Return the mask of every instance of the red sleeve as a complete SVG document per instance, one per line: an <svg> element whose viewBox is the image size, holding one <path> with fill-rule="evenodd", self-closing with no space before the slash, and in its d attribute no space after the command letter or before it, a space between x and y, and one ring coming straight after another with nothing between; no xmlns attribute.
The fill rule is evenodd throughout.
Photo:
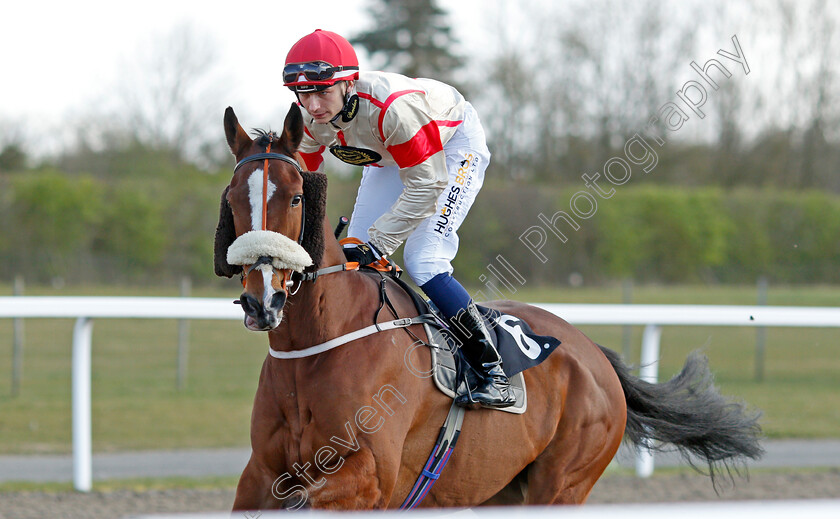
<svg viewBox="0 0 840 519"><path fill-rule="evenodd" d="M399 144L388 146L387 149L401 169L415 166L425 161L431 156L443 149L442 143L440 137L440 131L435 121L431 121L420 128L418 132L407 141Z"/></svg>

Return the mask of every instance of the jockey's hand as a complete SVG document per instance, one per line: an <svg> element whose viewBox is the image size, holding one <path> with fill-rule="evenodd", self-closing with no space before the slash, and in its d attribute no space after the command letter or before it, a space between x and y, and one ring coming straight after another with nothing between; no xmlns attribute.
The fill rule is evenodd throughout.
<svg viewBox="0 0 840 519"><path fill-rule="evenodd" d="M369 242L365 243L345 246L343 250L348 262L358 262L359 266L365 266L378 261L383 255Z"/></svg>

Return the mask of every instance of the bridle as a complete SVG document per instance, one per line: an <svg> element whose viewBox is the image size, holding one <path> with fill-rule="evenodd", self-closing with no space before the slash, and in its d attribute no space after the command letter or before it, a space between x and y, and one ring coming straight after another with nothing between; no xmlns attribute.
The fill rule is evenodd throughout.
<svg viewBox="0 0 840 519"><path fill-rule="evenodd" d="M268 173L268 160L280 160L288 163L294 166L298 173L302 175L302 169L299 163L293 158L287 155L278 153L274 153L270 151L274 136L273 134L269 134L269 141L266 148L266 152L249 156L239 161L235 166L233 171L234 175L238 169L246 163L263 160L262 211L261 230L267 230L267 195ZM301 202L301 227L299 236L296 242L300 245L303 239L305 228L305 196L302 195Z"/></svg>
<svg viewBox="0 0 840 519"><path fill-rule="evenodd" d="M265 152L252 155L244 158L237 163L233 169L234 175L241 166L250 162L263 161L262 209L261 230L267 231L267 212L268 172L269 160L280 160L294 166L298 173L302 175L302 169L297 160L287 155L270 151L276 136L273 132L267 134L268 142ZM244 266L241 276L241 281L244 288L248 275L255 269L263 265L271 265L274 270L280 270L283 277L283 290L289 295L288 288L294 283L291 281L292 269L279 269L273 266L273 259L267 256L262 256L246 270ZM298 246L302 244L305 230L305 196L301 195L301 220L300 231L297 241Z"/></svg>
<svg viewBox="0 0 840 519"><path fill-rule="evenodd" d="M378 265L372 264L366 266L378 271L380 276L380 305L374 316L374 324L363 329L352 332L315 346L294 352L276 352L269 347L270 356L277 358L296 358L314 355L368 335L382 331L403 327L412 337L417 338L407 327L430 322L436 322L433 315L423 315L413 318L398 318L397 313L386 294L385 285L386 278L383 273L390 272L398 276L401 271L397 265L382 257ZM283 277L283 290L287 296L296 294L305 281L315 282L320 276L347 271L359 270L360 266L358 262L348 262L308 272L301 272L291 269L282 269L275 266L274 259L267 255L261 255L247 269L244 264L242 268L241 279L244 288L248 276L253 270L267 265L271 267L273 272L280 271ZM234 175L241 166L250 162L263 161L262 214L262 231L267 231L267 210L268 164L269 160L280 160L290 164L302 175L303 171L298 161L288 155L271 152L271 145L276 135L268 134L269 141L265 152L252 155L241 160L234 166ZM383 323L378 323L378 315L386 303L396 320ZM305 227L305 198L302 197L301 231L297 241L298 246L302 244ZM347 238L339 243L362 243L354 238ZM335 231L336 239L346 222L346 218ZM296 284L297 288L290 292L289 288Z"/></svg>
<svg viewBox="0 0 840 519"><path fill-rule="evenodd" d="M244 288L248 275L255 269L263 265L271 265L274 270L279 270L283 276L283 289L287 295L295 295L300 288L304 281L316 281L319 276L345 271L358 270L360 266L357 262L349 262L324 268L311 272L299 272L288 269L281 269L274 267L272 258L268 256L261 256L247 269L243 266L241 281ZM240 160L234 167L234 173L244 164L256 161L263 161L262 216L262 231L267 230L267 200L268 166L269 160L280 160L290 164L302 175L303 171L298 161L288 155L271 152L271 145L276 136L271 133L267 135L269 139L265 152L252 155ZM301 197L301 230L297 240L298 246L302 244L305 228L305 197ZM399 267L384 258L379 268L374 267L382 272L400 271ZM297 284L297 288L290 292L289 288Z"/></svg>

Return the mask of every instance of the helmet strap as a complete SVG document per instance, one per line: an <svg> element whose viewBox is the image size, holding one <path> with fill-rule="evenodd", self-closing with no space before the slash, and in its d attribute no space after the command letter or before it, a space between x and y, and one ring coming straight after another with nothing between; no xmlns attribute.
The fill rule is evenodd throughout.
<svg viewBox="0 0 840 519"><path fill-rule="evenodd" d="M342 109L329 121L334 127L336 122L340 118L342 122L346 123L351 121L358 114L359 98L355 90L355 85L352 87L346 86L347 90L345 93L345 103ZM295 95L300 105L300 93L293 87L289 87ZM347 85L348 81L342 81Z"/></svg>

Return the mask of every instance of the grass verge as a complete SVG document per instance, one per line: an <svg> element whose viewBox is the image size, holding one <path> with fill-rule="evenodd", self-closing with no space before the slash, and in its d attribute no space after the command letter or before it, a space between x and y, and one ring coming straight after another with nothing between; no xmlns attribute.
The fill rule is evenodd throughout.
<svg viewBox="0 0 840 519"><path fill-rule="evenodd" d="M238 321L191 321L187 382L183 390L176 389L177 323L173 320L95 320L93 335L93 447L96 452L147 449L205 448L247 446L251 406L267 344L265 335L246 331ZM731 327L665 327L662 337L660 381L677 373L689 352L697 348L705 351L722 391L763 411L763 426L768 437L822 438L840 436L840 392L836 391L840 374L840 329L767 328L763 380L756 380L756 329ZM24 372L20 395L10 396L12 320L2 319L0 329L0 453L67 453L71 446L70 369L72 320L31 319L25 321ZM755 287L669 286L642 286L633 290L634 303L753 304L756 298ZM524 288L514 295L517 300L590 303L621 302L621 286L572 289ZM768 296L769 304L829 306L840 304L840 287L771 287ZM595 341L624 353L631 363L638 359L642 327L588 326L581 329ZM116 287L72 287L59 290L33 286L26 291L32 295L175 295L176 289ZM233 298L239 293L234 285L224 289L203 288L194 290L194 295ZM0 286L0 295L11 295L10 286Z"/></svg>

